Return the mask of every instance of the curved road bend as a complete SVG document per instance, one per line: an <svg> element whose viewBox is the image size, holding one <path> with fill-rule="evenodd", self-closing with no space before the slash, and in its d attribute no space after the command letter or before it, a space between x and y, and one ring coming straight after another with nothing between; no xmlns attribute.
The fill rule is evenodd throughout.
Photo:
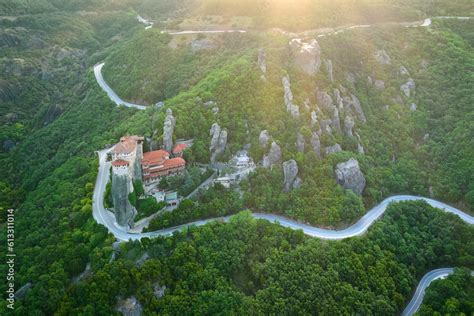
<svg viewBox="0 0 474 316"><path fill-rule="evenodd" d="M100 86L107 94L112 101L116 104L119 105L123 105L127 107L135 108L140 110L144 110L148 107L147 106L130 103L123 100L116 94L106 82L103 77L101 71L103 66L104 66L104 63L94 65L94 74L97 82Z"/></svg>
<svg viewBox="0 0 474 316"><path fill-rule="evenodd" d="M425 274L419 283L416 289L415 293L413 297L407 306L404 310L401 315L404 316L410 316L417 312L420 307L424 297L426 289L434 280L441 279L446 277L454 272L454 268L439 268L441 269L436 269L429 272ZM474 276L474 271L472 271L470 275Z"/></svg>

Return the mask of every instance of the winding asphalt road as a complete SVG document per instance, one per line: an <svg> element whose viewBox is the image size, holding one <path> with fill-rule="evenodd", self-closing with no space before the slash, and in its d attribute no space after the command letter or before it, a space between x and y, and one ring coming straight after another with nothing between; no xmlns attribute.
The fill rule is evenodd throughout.
<svg viewBox="0 0 474 316"><path fill-rule="evenodd" d="M115 104L119 105L123 105L127 107L135 108L140 110L144 110L148 107L144 105L135 104L127 102L121 99L110 87L106 82L103 77L101 71L104 65L104 63L99 63L101 64L96 64L94 67L94 74L97 82L102 89L106 92L109 97Z"/></svg>
<svg viewBox="0 0 474 316"><path fill-rule="evenodd" d="M415 293L413 297L407 306L404 310L401 315L404 316L410 316L417 312L420 307L424 297L426 289L433 281L438 279L442 279L446 277L454 272L454 268L439 268L441 269L436 269L429 272L425 274L419 283L416 289ZM472 271L470 275L474 276L474 271Z"/></svg>

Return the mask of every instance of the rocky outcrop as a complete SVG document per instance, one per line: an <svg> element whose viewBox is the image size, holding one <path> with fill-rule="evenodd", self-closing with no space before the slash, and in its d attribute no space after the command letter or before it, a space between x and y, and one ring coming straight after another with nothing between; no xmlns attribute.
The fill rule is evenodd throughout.
<svg viewBox="0 0 474 316"><path fill-rule="evenodd" d="M122 227L126 227L133 224L133 218L136 213L135 209L130 203L128 198L128 194L132 191L132 185L130 177L127 175L119 175L115 173L112 173L112 198L114 207L113 211L115 215L117 223Z"/></svg>
<svg viewBox="0 0 474 316"><path fill-rule="evenodd" d="M334 153L341 152L342 150L341 146L340 145L336 143L336 144L325 148L325 152L327 156L328 155Z"/></svg>
<svg viewBox="0 0 474 316"><path fill-rule="evenodd" d="M400 86L400 89L405 96L405 97L409 98L409 97L414 95L416 86L414 80L411 78L409 78L408 81Z"/></svg>
<svg viewBox="0 0 474 316"><path fill-rule="evenodd" d="M258 54L257 63L263 75L267 74L266 73L266 54L264 50L262 49L260 49Z"/></svg>
<svg viewBox="0 0 474 316"><path fill-rule="evenodd" d="M365 154L365 151L362 145L361 144L361 138L359 134L357 133L355 133L355 135L358 141L357 145L357 149L358 153L363 154Z"/></svg>
<svg viewBox="0 0 474 316"><path fill-rule="evenodd" d="M312 133L311 141L311 145L314 151L318 157L321 157L321 147L319 135L315 132Z"/></svg>
<svg viewBox="0 0 474 316"><path fill-rule="evenodd" d="M318 116L316 112L317 111L312 111L311 114L311 126L314 126L318 121Z"/></svg>
<svg viewBox="0 0 474 316"><path fill-rule="evenodd" d="M366 185L366 181L364 176L359 167L358 161L352 158L347 161L337 164L335 172L336 180L338 183L346 189L351 189L355 194L361 195Z"/></svg>
<svg viewBox="0 0 474 316"><path fill-rule="evenodd" d="M210 132L211 138L210 150L211 154L211 163L213 163L217 160L215 159L224 152L227 142L227 138L228 134L226 129L221 129L221 128L218 123L214 123L211 128Z"/></svg>
<svg viewBox="0 0 474 316"><path fill-rule="evenodd" d="M401 65L398 72L400 76L408 76L409 74L409 70L408 72L407 68L402 65L402 67Z"/></svg>
<svg viewBox="0 0 474 316"><path fill-rule="evenodd" d="M297 105L293 104L293 96L290 85L289 77L287 76L286 76L282 78L282 82L284 90L284 101L286 106L287 112L289 112L294 118L298 118L299 116L299 108Z"/></svg>
<svg viewBox="0 0 474 316"><path fill-rule="evenodd" d="M329 79L332 82L334 82L333 73L333 65L331 60L325 60L326 71Z"/></svg>
<svg viewBox="0 0 474 316"><path fill-rule="evenodd" d="M320 121L320 128L322 133L327 134L332 134L332 127L331 129L332 120L330 119L325 119Z"/></svg>
<svg viewBox="0 0 474 316"><path fill-rule="evenodd" d="M316 96L318 105L324 110L329 111L334 107L333 102L331 97L327 92L323 91L317 91Z"/></svg>
<svg viewBox="0 0 474 316"><path fill-rule="evenodd" d="M264 156L263 161L263 167L267 168L271 168L272 166L277 164L280 162L281 156L281 149L279 145L275 142L273 141L271 145L270 150L268 154Z"/></svg>
<svg viewBox="0 0 474 316"><path fill-rule="evenodd" d="M50 124L51 123L62 114L63 110L63 109L60 105L56 104L48 107L48 109L45 114L43 118L43 124L46 125Z"/></svg>
<svg viewBox="0 0 474 316"><path fill-rule="evenodd" d="M378 62L383 65L389 65L391 64L391 60L389 55L384 51L386 50L378 50L374 52L374 57L376 60Z"/></svg>
<svg viewBox="0 0 474 316"><path fill-rule="evenodd" d="M342 100L341 94L339 89L334 89L334 92L333 92L335 100L335 103L339 111L343 110L344 105L343 104L343 98Z"/></svg>
<svg viewBox="0 0 474 316"><path fill-rule="evenodd" d="M263 148L267 146L270 139L270 135L268 131L269 130L263 130L260 132L259 139L259 143L262 148Z"/></svg>
<svg viewBox="0 0 474 316"><path fill-rule="evenodd" d="M159 299L160 298L161 298L165 295L166 287L165 285L161 286L157 281L154 285L153 283L153 292L155 297Z"/></svg>
<svg viewBox="0 0 474 316"><path fill-rule="evenodd" d="M359 100L355 95L351 94L351 96L349 97L344 97L343 100L344 108L346 111L354 113L359 120L364 123L366 122L366 117Z"/></svg>
<svg viewBox="0 0 474 316"><path fill-rule="evenodd" d="M284 192L288 192L295 188L300 184L300 180L296 181L298 173L298 168L297 164L295 160L292 159L287 161L283 162L284 182ZM295 187L295 182L296 182L296 186Z"/></svg>
<svg viewBox="0 0 474 316"><path fill-rule="evenodd" d="M173 138L174 128L176 124L176 121L173 115L173 113L171 109L167 109L166 111L166 115L163 128L163 148L168 151L172 151L171 150L173 146Z"/></svg>
<svg viewBox="0 0 474 316"><path fill-rule="evenodd" d="M305 73L309 75L313 75L318 73L321 65L321 61L320 57L321 53L320 47L317 41L314 39L309 42L303 42L302 39L292 39L289 44L294 57L294 61L297 66Z"/></svg>
<svg viewBox="0 0 474 316"><path fill-rule="evenodd" d="M338 109L334 106L331 111L331 127L339 132L341 132L341 128L340 121L339 113Z"/></svg>
<svg viewBox="0 0 474 316"><path fill-rule="evenodd" d="M304 136L300 133L299 134L298 132L297 137L296 145L298 152L304 152L305 148L305 140Z"/></svg>
<svg viewBox="0 0 474 316"><path fill-rule="evenodd" d="M126 299L118 301L116 310L121 313L125 316L139 316L142 314L143 308L142 306L137 299L133 296L130 297Z"/></svg>
<svg viewBox="0 0 474 316"><path fill-rule="evenodd" d="M344 131L345 135L351 137L353 136L353 132L352 130L355 124L354 120L350 114L347 114L344 120Z"/></svg>
<svg viewBox="0 0 474 316"><path fill-rule="evenodd" d="M211 127L210 132L211 137L211 141L209 149L212 152L215 148L217 145L219 138L221 130L221 128L219 124L218 123L214 123Z"/></svg>

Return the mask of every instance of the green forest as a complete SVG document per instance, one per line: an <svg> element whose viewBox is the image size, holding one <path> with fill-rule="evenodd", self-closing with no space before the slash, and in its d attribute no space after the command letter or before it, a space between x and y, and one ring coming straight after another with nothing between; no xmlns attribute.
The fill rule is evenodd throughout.
<svg viewBox="0 0 474 316"><path fill-rule="evenodd" d="M341 229L353 223L384 198L397 194L411 194L435 198L473 215L474 209L474 32L474 20L434 20L429 28L384 25L318 38L322 60L332 60L334 80L330 81L325 66L312 78L299 71L288 48L288 37L272 28L292 31L388 21L416 21L435 15L474 15L471 1L384 0L375 4L371 1L304 1L299 8L290 10L286 0L274 13L265 1L161 0L92 0L65 2L56 0L7 0L0 3L0 124L0 231L0 252L5 253L6 209L15 208L15 289L31 283L31 288L17 298L14 311L7 309L4 298L0 303L1 315L117 315L117 301L134 295L143 307L143 315L234 314L328 314L398 315L409 301L420 278L429 270L449 265L458 269L446 279L431 283L419 315L474 314L474 287L469 272L474 269L474 229L452 214L447 214L422 202L394 203L364 236L338 241L324 241L251 217L249 211L277 214L320 227ZM193 227L167 237L117 243L106 227L97 224L92 215L92 198L98 167L96 151L116 142L121 136L139 134L161 143L166 108L171 108L176 118L175 139L194 139L194 145L184 153L189 165L209 163L210 127L216 122L229 131L227 147L218 160L224 162L248 143L252 159L259 163L270 148L259 146L259 134L265 128L282 150L282 161L293 159L298 163L301 187L284 193L282 166L260 168L241 184L239 193L217 186L155 218L146 230L151 231L208 218L236 214L231 220ZM368 121L354 125L365 153L357 151L357 141L338 132L321 137L322 147L340 144L343 151L318 157L309 144L313 131L310 112L303 105L307 99L317 105L316 90L331 91L342 86L359 99ZM249 16L251 21L249 32L198 36L190 40L210 42L212 48L194 51L187 39L181 40L160 31L180 28L181 22L196 15ZM339 186L333 176L336 164L356 157L367 183L361 196ZM92 67L104 61L103 76L118 95L127 101L150 105L145 112L114 105L96 83ZM190 167L187 174L162 185L179 188L184 196L210 173L200 175ZM300 105L301 117L293 120L285 109L281 79L289 74L295 103ZM416 83L416 93L408 98L396 98L405 79L397 71L404 65ZM134 200L142 218L164 207L139 195ZM256 57L260 48L266 50L267 79L262 80ZM383 49L391 58L390 66L374 62L373 51ZM154 27L147 30L136 20L137 13L154 21ZM368 83L367 77L385 81L382 91ZM297 133L305 138L306 150L297 151ZM214 114L208 102L213 101L220 110ZM346 73L354 74L356 82L347 82ZM78 279L89 264L91 273ZM6 276L7 266L0 264L0 273ZM5 293L7 284L0 281L0 290ZM165 108L152 106L162 100ZM416 111L410 110L410 103L417 103Z"/></svg>

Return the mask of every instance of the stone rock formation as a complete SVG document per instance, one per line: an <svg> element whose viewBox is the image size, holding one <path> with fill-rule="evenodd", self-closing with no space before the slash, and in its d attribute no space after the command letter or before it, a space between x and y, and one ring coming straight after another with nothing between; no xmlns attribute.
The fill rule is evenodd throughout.
<svg viewBox="0 0 474 316"><path fill-rule="evenodd" d="M133 218L137 212L134 208L130 203L128 198L128 194L133 191L132 183L130 177L125 174L116 174L115 171L112 175L112 197L114 208L113 210L116 218L117 223L121 226L126 227L133 224Z"/></svg>
<svg viewBox="0 0 474 316"><path fill-rule="evenodd" d="M332 127L331 129L332 120L330 119L323 119L325 120L321 120L320 123L321 132L325 134L332 134Z"/></svg>
<svg viewBox="0 0 474 316"><path fill-rule="evenodd" d="M326 60L325 63L326 69L328 76L329 80L332 82L334 82L333 73L333 65L331 60Z"/></svg>
<svg viewBox="0 0 474 316"><path fill-rule="evenodd" d="M338 109L334 106L333 106L331 114L331 126L339 132L341 132L341 127L340 122L339 113Z"/></svg>
<svg viewBox="0 0 474 316"><path fill-rule="evenodd" d="M143 308L142 306L137 299L133 296L123 300L119 300L117 304L117 311L122 313L125 316L139 316L142 314Z"/></svg>
<svg viewBox="0 0 474 316"><path fill-rule="evenodd" d="M415 90L416 86L414 80L411 78L409 78L408 81L400 86L400 89L407 98L414 95Z"/></svg>
<svg viewBox="0 0 474 316"><path fill-rule="evenodd" d="M171 109L167 109L166 111L166 115L163 128L163 148L168 151L172 151L171 150L173 146L173 138L174 128L176 124L176 121L173 115L173 113Z"/></svg>
<svg viewBox="0 0 474 316"><path fill-rule="evenodd" d="M343 98L344 108L346 111L353 112L361 122L365 123L366 121L366 117L359 100L355 95L351 94L351 97L345 97Z"/></svg>
<svg viewBox="0 0 474 316"><path fill-rule="evenodd" d="M284 182L284 192L288 192L295 188L295 181L297 177L298 172L298 168L297 164L295 160L292 159L287 161L283 162ZM298 186L301 181L300 180L296 182Z"/></svg>
<svg viewBox="0 0 474 316"><path fill-rule="evenodd" d="M385 65L389 65L391 64L391 60L389 55L384 51L386 50L378 50L374 52L374 57L378 63Z"/></svg>
<svg viewBox="0 0 474 316"><path fill-rule="evenodd" d="M408 76L409 74L409 70L408 72L407 68L402 65L401 67L400 65L399 72L398 71L399 75L404 76Z"/></svg>
<svg viewBox="0 0 474 316"><path fill-rule="evenodd" d="M361 144L361 138L359 134L357 133L355 133L355 137L356 136L358 141L357 145L357 149L358 153L363 154L365 154L365 151L362 145Z"/></svg>
<svg viewBox="0 0 474 316"><path fill-rule="evenodd" d="M294 57L294 60L297 66L304 72L309 75L313 75L318 73L321 65L321 61L320 57L321 53L320 47L317 41L314 39L309 42L303 42L302 39L292 39L289 44Z"/></svg>
<svg viewBox="0 0 474 316"><path fill-rule="evenodd" d="M270 150L268 154L264 156L263 161L263 167L267 168L271 168L271 167L279 162L281 158L281 149L279 145L277 143L273 141L271 145Z"/></svg>
<svg viewBox="0 0 474 316"><path fill-rule="evenodd" d="M317 111L312 111L311 114L311 126L314 126L318 121L318 116L316 112Z"/></svg>
<svg viewBox="0 0 474 316"><path fill-rule="evenodd" d="M355 124L354 120L350 114L347 114L344 120L344 132L347 136L352 137L353 135L353 134L352 130Z"/></svg>
<svg viewBox="0 0 474 316"><path fill-rule="evenodd" d="M299 134L298 132L297 137L296 145L298 152L304 152L305 148L305 140L304 136L300 133Z"/></svg>
<svg viewBox="0 0 474 316"><path fill-rule="evenodd" d="M329 111L334 107L333 102L331 97L327 92L323 91L317 91L316 96L318 104L323 110Z"/></svg>
<svg viewBox="0 0 474 316"><path fill-rule="evenodd" d="M314 132L312 134L311 141L311 145L313 149L318 157L321 157L321 152L320 147L321 149L320 139L318 133Z"/></svg>
<svg viewBox="0 0 474 316"><path fill-rule="evenodd" d="M214 123L211 128L210 132L211 138L210 150L211 154L211 163L215 162L217 157L224 152L227 142L227 138L228 134L226 129L221 129L221 128L218 123Z"/></svg>
<svg viewBox="0 0 474 316"><path fill-rule="evenodd" d="M282 82L284 90L284 101L286 106L287 112L289 112L294 118L298 118L299 116L299 108L297 105L293 104L293 96L290 85L289 77L287 76L286 76L282 78Z"/></svg>
<svg viewBox="0 0 474 316"><path fill-rule="evenodd" d="M302 179L300 177L296 177L296 178L293 183L293 189L297 189L301 187Z"/></svg>
<svg viewBox="0 0 474 316"><path fill-rule="evenodd" d="M361 195L366 185L366 181L364 176L359 167L359 164L357 160L352 158L347 161L337 164L335 172L336 180L338 183L346 189L351 189L355 194Z"/></svg>
<svg viewBox="0 0 474 316"><path fill-rule="evenodd" d="M209 150L212 152L215 148L218 142L221 130L221 128L218 123L214 123L211 127L210 132L211 137L211 141Z"/></svg>
<svg viewBox="0 0 474 316"><path fill-rule="evenodd" d="M336 144L325 148L325 152L327 156L328 155L334 153L341 152L342 150L341 146L340 145L336 143Z"/></svg>
<svg viewBox="0 0 474 316"><path fill-rule="evenodd" d="M162 298L165 294L166 289L166 285L161 286L158 282L157 282L153 284L153 292L155 297L158 298Z"/></svg>
<svg viewBox="0 0 474 316"><path fill-rule="evenodd" d="M264 76L266 73L266 54L264 50L262 49L260 49L258 55L258 57L257 62L260 69Z"/></svg>
<svg viewBox="0 0 474 316"><path fill-rule="evenodd" d="M269 130L262 130L260 133L259 138L259 142L261 147L266 147L270 139L270 135L268 131Z"/></svg>
<svg viewBox="0 0 474 316"><path fill-rule="evenodd" d="M334 92L333 92L335 100L336 105L339 111L343 110L343 100L341 96L340 90L338 89L334 89Z"/></svg>
<svg viewBox="0 0 474 316"><path fill-rule="evenodd" d="M205 101L204 106L209 107L213 107L217 105L218 104L214 101L212 100L210 100L206 102Z"/></svg>

